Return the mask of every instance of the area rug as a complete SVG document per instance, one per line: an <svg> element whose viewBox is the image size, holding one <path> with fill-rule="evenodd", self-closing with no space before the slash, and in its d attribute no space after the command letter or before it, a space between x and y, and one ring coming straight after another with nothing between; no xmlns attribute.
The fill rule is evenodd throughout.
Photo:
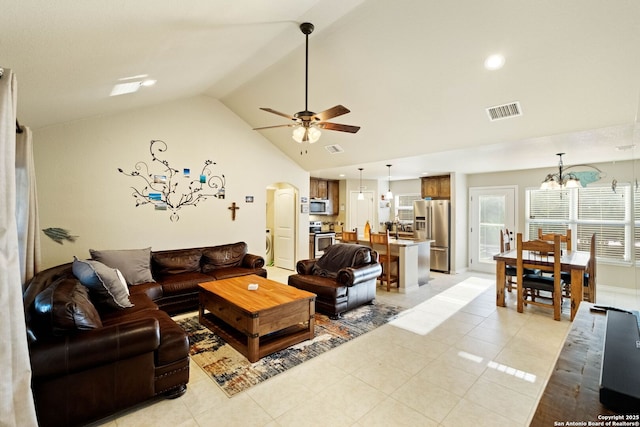
<svg viewBox="0 0 640 427"><path fill-rule="evenodd" d="M365 305L343 314L340 319L334 320L323 314L315 313L315 338L292 346L264 357L253 364L221 338L199 323L197 316L177 320L178 324L188 333L191 359L207 373L229 397L230 397L285 371L370 331L390 321L404 309L399 307L380 303Z"/></svg>

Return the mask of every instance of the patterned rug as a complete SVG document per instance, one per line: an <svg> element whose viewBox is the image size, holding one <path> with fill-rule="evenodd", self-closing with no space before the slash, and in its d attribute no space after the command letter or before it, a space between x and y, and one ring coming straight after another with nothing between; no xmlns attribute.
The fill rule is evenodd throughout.
<svg viewBox="0 0 640 427"><path fill-rule="evenodd" d="M189 335L191 359L207 373L229 397L234 395L336 347L354 338L371 331L395 318L403 309L399 307L378 303L371 305L365 305L345 313L339 320L333 320L323 314L315 313L315 338L292 346L264 357L257 362L252 363L209 329L199 324L197 316L182 319L176 321Z"/></svg>

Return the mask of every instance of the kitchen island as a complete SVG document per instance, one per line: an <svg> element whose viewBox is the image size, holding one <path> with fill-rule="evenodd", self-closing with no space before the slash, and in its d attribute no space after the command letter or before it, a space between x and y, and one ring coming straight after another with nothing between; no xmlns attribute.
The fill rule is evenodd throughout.
<svg viewBox="0 0 640 427"><path fill-rule="evenodd" d="M393 238L389 240L392 255L399 255L399 293L405 293L410 292L418 289L420 285L428 283L430 276L430 247L432 240L398 239ZM359 240L359 243L366 246L370 246L369 240Z"/></svg>

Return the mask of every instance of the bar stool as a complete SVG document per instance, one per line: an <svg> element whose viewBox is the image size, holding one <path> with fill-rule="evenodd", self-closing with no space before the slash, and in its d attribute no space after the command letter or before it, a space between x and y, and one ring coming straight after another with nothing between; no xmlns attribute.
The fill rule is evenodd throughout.
<svg viewBox="0 0 640 427"><path fill-rule="evenodd" d="M355 227L354 231L347 231L343 230L342 233L341 242L344 243L358 243L357 230Z"/></svg>
<svg viewBox="0 0 640 427"><path fill-rule="evenodd" d="M380 261L383 268L382 274L379 278L383 286L386 281L387 287L387 291L390 291L390 287L391 283L396 283L396 285L399 289L399 276L400 272L399 263L399 256L391 254L389 239L389 231L387 230L382 233L370 233L370 247L378 252ZM396 274L394 275L391 273L393 264L395 267Z"/></svg>

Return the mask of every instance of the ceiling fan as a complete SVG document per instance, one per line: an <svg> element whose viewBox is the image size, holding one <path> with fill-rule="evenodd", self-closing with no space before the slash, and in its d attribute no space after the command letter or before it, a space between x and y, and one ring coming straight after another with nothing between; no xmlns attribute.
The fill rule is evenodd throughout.
<svg viewBox="0 0 640 427"><path fill-rule="evenodd" d="M351 111L342 105L337 105L318 114L308 110L308 36L314 31L314 25L310 23L306 22L300 25L300 29L305 36L306 40L305 73L305 107L304 111L297 112L293 116L268 108L261 107L260 109L289 119L293 121L293 123L255 128L253 130L258 130L285 127L290 127L294 128L293 135L293 139L299 143L306 142L313 143L317 141L321 134L320 129L324 129L352 133L356 133L360 128L359 126L345 125L325 121L348 113Z"/></svg>

